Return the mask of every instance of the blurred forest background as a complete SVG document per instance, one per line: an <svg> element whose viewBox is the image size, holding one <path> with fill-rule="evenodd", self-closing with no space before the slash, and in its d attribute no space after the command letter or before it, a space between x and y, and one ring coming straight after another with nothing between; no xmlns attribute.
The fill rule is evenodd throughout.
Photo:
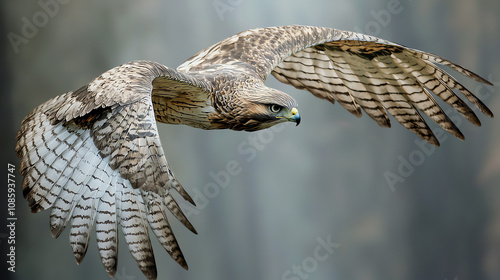
<svg viewBox="0 0 500 280"><path fill-rule="evenodd" d="M175 263L152 236L160 279L344 279L405 280L500 279L500 59L500 2L493 0L465 0L289 1L212 0L208 1L98 1L2 1L0 21L1 47L1 155L4 179L8 162L20 166L14 152L16 132L23 118L36 106L55 96L78 88L112 67L137 59L153 60L174 68L199 51L229 36L250 28L294 24L323 26L362 32L445 57L495 82L495 87L482 85L451 72L482 99L498 117L492 120L480 114L482 128L476 127L444 105L466 137L465 142L443 134L440 149L420 144L419 138L393 120L393 129L381 128L367 116L358 119L339 106L315 98L310 94L279 83L271 76L266 83L289 93L299 101L302 120L301 126L287 125L263 132L205 131L185 126L159 125L163 145L171 168L188 191L198 199L199 208L188 208L188 215L199 234L194 235L172 218L172 225L191 270L185 271ZM49 211L31 215L20 189L21 178L16 170L17 197L16 216L16 273L8 273L3 267L1 279L109 279L100 262L93 234L84 263L76 265L68 240L68 229L57 240L51 238L49 230ZM117 280L144 279L121 237ZM229 165L236 162L242 171L224 182L217 181ZM1 222L2 267L6 265L6 222ZM6 204L6 190L3 186L2 205ZM5 221L6 210L3 206L0 217ZM329 242L331 246L326 249L321 245Z"/></svg>

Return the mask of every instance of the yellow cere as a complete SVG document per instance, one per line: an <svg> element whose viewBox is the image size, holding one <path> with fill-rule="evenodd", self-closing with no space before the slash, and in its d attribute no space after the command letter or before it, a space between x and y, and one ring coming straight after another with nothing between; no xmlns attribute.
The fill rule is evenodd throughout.
<svg viewBox="0 0 500 280"><path fill-rule="evenodd" d="M292 116L296 115L298 112L299 111L295 108L292 108L291 112Z"/></svg>

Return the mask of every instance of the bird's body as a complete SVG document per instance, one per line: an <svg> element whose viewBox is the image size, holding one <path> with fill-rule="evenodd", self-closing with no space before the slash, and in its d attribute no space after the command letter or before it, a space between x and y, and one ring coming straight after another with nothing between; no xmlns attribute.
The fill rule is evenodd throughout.
<svg viewBox="0 0 500 280"><path fill-rule="evenodd" d="M39 106L26 117L18 134L16 151L21 160L20 170L23 177L23 193L34 213L52 207L50 222L52 236L57 237L71 220L70 240L76 260L80 262L86 253L91 229L95 222L97 242L102 262L110 277L116 273L118 237L117 231L120 224L130 250L144 274L150 279L156 279L156 268L148 231L148 224L162 245L181 266L188 268L170 227L165 212L166 208L189 229L196 232L170 194L173 188L187 201L195 203L175 178L167 162L159 139L156 121L169 124L183 124L202 129L225 129L255 131L288 121L300 122L296 101L286 93L266 86L265 81L270 73L280 81L311 92L317 97L338 103L356 116L361 116L363 110L381 126L390 126L388 112L405 127L434 145L440 144L419 112L424 114L455 136L464 139L463 135L433 99L431 92L453 107L474 124L480 124L476 114L452 90L458 90L483 113L492 117L491 111L469 91L435 64L444 64L464 75L483 83L489 82L458 65L434 55L404 47L394 43L362 34L327 28L300 26L285 26L248 30L224 40L200 52L175 69L150 61L134 61L111 69L80 89L56 97Z"/></svg>

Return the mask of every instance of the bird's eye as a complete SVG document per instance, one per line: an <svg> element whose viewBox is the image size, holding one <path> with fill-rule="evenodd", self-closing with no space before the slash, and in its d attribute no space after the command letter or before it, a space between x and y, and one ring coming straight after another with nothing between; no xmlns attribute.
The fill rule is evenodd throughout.
<svg viewBox="0 0 500 280"><path fill-rule="evenodd" d="M273 105L269 105L269 110L273 113L278 113L282 110L282 106L277 105L275 104L271 104Z"/></svg>

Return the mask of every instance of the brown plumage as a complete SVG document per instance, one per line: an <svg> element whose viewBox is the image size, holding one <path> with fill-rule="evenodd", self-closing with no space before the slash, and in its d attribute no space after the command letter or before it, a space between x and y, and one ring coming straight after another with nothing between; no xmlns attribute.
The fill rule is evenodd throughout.
<svg viewBox="0 0 500 280"><path fill-rule="evenodd" d="M463 139L463 135L433 99L433 94L452 106L474 124L481 125L476 115L452 90L458 90L483 113L492 118L492 112L467 89L435 64L443 64L479 82L492 84L472 72L443 58L370 36L327 28L299 26L283 26L244 31L198 53L175 70L151 61L134 61L109 70L85 86L54 98L36 108L24 120L18 134L16 151L21 161L20 171L23 176L23 193L34 213L51 207L50 225L51 233L56 238L71 220L70 241L77 262L81 262L86 252L92 227L95 222L97 242L102 262L111 278L116 272L118 239L117 232L119 223L131 253L148 279L156 279L156 267L148 232L147 223L162 245L181 266L188 268L164 213L167 208L189 229L196 232L171 195L172 188L189 202L193 201L174 176L166 160L157 131L156 121L172 124L183 124L204 129L260 130L285 121L300 122L296 101L284 92L264 86L264 82L270 73L280 81L308 91L322 99L338 103L356 116L361 116L363 111L381 126L390 126L388 113L404 126L432 144L440 145L420 113L423 113L453 135Z"/></svg>

